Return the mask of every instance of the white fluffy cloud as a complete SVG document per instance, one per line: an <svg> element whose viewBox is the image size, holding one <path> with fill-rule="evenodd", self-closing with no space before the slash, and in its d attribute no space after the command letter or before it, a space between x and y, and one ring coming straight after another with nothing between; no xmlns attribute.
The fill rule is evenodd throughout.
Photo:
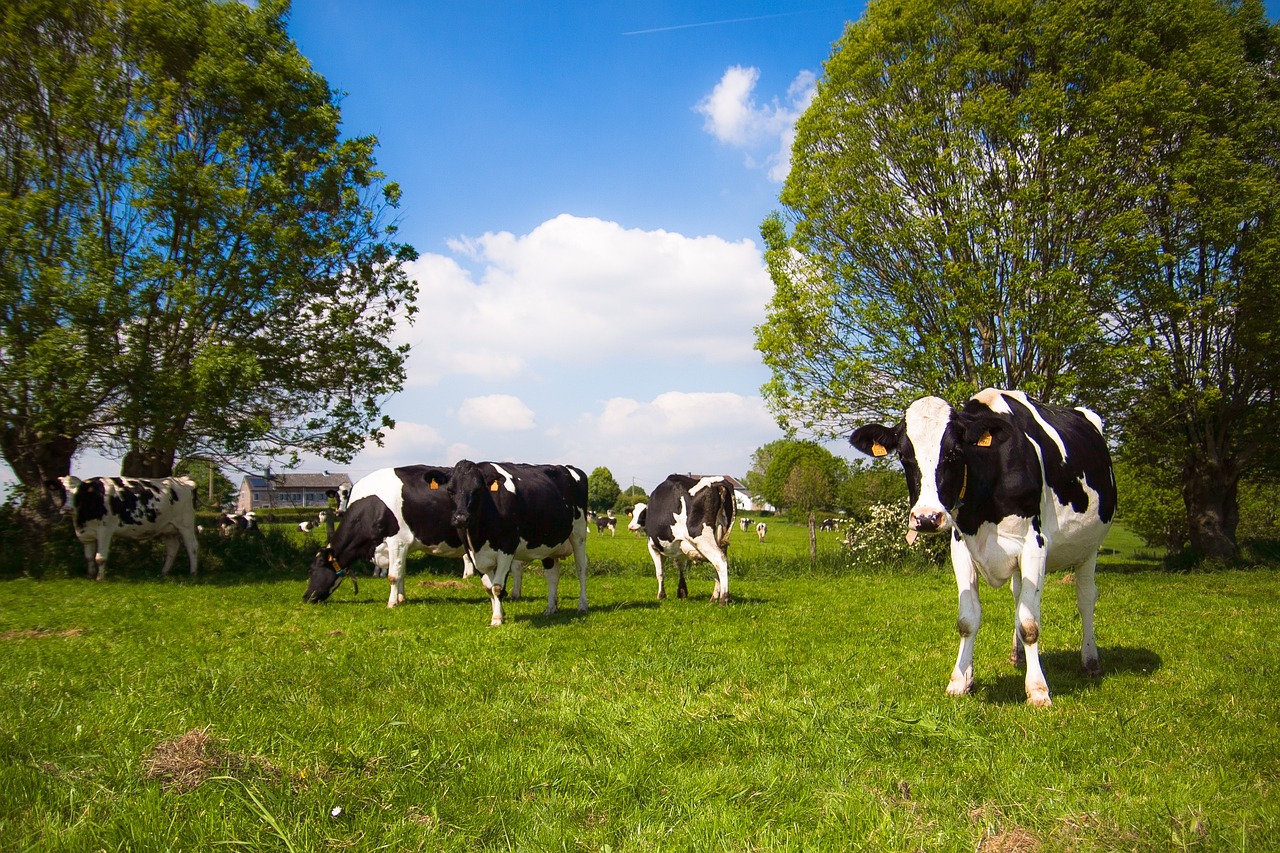
<svg viewBox="0 0 1280 853"><path fill-rule="evenodd" d="M674 232L631 229L600 219L560 215L522 236L501 232L450 241L451 256L425 253L410 271L419 284L420 314L404 338L414 345L409 367L409 385L432 385L450 377L469 376L489 381L535 378L549 365L578 367L628 352L647 355L652 361L746 365L758 362L751 331L761 320L773 289L757 246L749 240L733 242L717 237L688 237Z"/></svg>
<svg viewBox="0 0 1280 853"><path fill-rule="evenodd" d="M816 93L816 77L809 71L801 71L789 86L784 102L776 98L761 106L754 97L761 72L755 67L732 66L728 68L710 94L695 107L705 118L705 129L722 142L745 151L749 166L767 168L770 180L782 182L789 171L791 149L795 134L795 122L810 104Z"/></svg>
<svg viewBox="0 0 1280 853"><path fill-rule="evenodd" d="M536 426L534 412L518 398L508 395L495 394L486 396L466 398L458 409L457 417L458 423L466 428L497 431L520 431L532 429Z"/></svg>

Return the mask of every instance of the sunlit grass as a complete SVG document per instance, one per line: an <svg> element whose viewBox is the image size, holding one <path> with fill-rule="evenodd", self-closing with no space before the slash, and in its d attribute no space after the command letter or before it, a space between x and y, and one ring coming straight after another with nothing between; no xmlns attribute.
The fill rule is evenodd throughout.
<svg viewBox="0 0 1280 853"><path fill-rule="evenodd" d="M0 581L0 848L17 850L180 849L606 850L773 849L976 850L1032 839L1048 850L1273 849L1280 841L1280 734L1274 699L1280 640L1276 569L1176 575L1133 567L1101 572L1097 630L1105 675L1094 680L1079 672L1079 625L1069 578L1055 575L1045 592L1042 653L1055 707L1040 711L1023 705L1022 675L1006 661L1012 614L1008 590L983 590L985 625L978 641L974 695L954 699L943 694L955 650L955 589L949 572L809 573L806 532L772 521L765 544L735 532L731 606L711 605L709 573L691 574L691 599L659 602L643 542L626 532L591 539L590 613L574 613L575 584L561 582L563 613L544 618L545 587L538 571L527 573L524 600L507 604L509 624L490 629L484 591L443 563L414 561L407 606L387 611L385 581L362 578L359 594L345 585L326 606L302 605L303 565L276 567L285 546L268 541L262 564L245 567L210 546L210 574L197 582L122 569L100 584L78 578ZM218 748L201 784L182 792L147 774L152 754L196 729ZM798 542L801 567L787 577L783 555Z"/></svg>

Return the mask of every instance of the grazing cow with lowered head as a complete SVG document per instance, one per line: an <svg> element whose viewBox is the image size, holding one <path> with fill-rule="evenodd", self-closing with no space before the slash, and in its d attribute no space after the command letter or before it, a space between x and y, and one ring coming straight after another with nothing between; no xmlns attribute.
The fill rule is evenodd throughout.
<svg viewBox="0 0 1280 853"><path fill-rule="evenodd" d="M907 535L951 531L951 558L959 591L960 650L946 691L955 696L971 691L973 650L982 615L976 583L979 574L994 588L1010 581L1016 608L1012 659L1026 662L1025 687L1029 705L1052 705L1039 657L1041 595L1047 571L1075 567L1076 598L1083 631L1081 658L1086 673L1100 672L1093 620L1097 592L1094 575L1098 550L1112 522L1117 504L1117 490L1100 418L1086 408L1068 409L1040 404L1020 392L985 389L974 396L958 411L937 397L923 397L908 408L903 421L892 428L873 423L856 429L849 440L858 450L876 457L896 452L906 474L911 503Z"/></svg>
<svg viewBox="0 0 1280 853"><path fill-rule="evenodd" d="M579 581L579 612L587 611L586 578L588 566L585 547L588 484L586 474L573 466L461 461L454 466L447 487L453 506L452 524L462 537L475 569L491 596L492 610L491 625L501 625L504 617L500 598L508 575L517 561L542 560L546 572L548 599L546 616L558 610L559 559L573 555Z"/></svg>
<svg viewBox="0 0 1280 853"><path fill-rule="evenodd" d="M175 561L179 547L185 545L189 557L190 575L196 576L198 544L195 519L195 482L187 477L154 479L118 477L96 477L82 480L69 475L46 483L54 504L64 513L72 516L75 536L83 544L88 577L104 579L111 539L115 536L131 539L165 538L166 557L162 570L162 575L168 575Z"/></svg>
<svg viewBox="0 0 1280 853"><path fill-rule="evenodd" d="M714 568L718 576L710 599L726 605L729 601L727 549L735 511L733 488L722 476L696 478L673 473L652 492L648 503L635 504L629 530L644 530L648 539L648 549L655 566L659 599L665 599L663 559L668 556L676 561L679 571L678 597L687 598L686 561L708 561Z"/></svg>
<svg viewBox="0 0 1280 853"><path fill-rule="evenodd" d="M391 583L387 607L392 608L405 601L404 582L406 561L410 550L424 550L436 556L465 558L465 547L451 522L453 507L445 488L452 469L445 467L416 465L378 470L361 479L350 491L342 516L342 522L326 546L317 552L309 571L309 582L303 601L317 603L325 600L335 591L357 561L373 561L376 576L386 575Z"/></svg>

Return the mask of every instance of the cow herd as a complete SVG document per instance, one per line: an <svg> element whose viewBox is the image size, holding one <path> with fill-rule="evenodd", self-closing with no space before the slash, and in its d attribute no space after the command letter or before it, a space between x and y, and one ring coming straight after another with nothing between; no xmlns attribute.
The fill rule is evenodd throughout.
<svg viewBox="0 0 1280 853"><path fill-rule="evenodd" d="M1100 671L1093 621L1096 556L1117 509L1116 486L1100 418L1086 409L1046 406L1019 392L986 388L957 409L936 396L915 400L897 425L867 424L852 432L849 443L870 457L896 455L905 473L911 504L906 524L909 542L919 534L947 534L959 596L960 646L946 692L968 694L973 684L973 650L982 615L976 584L979 576L994 588L1009 584L1016 604L1011 659L1024 665L1027 702L1038 707L1052 704L1039 657L1041 598L1047 571L1074 567L1077 605L1082 625L1081 666L1092 675ZM381 469L360 480L338 500L341 524L333 528L333 513L325 518L332 535L311 563L304 601L318 603L332 595L355 564L366 560L389 579L388 608L403 604L406 557L411 550L463 559L465 577L479 573L492 605L491 625L503 624L503 590L518 596L524 563L541 561L548 584L547 615L556 612L560 559L572 556L578 579L578 611L587 611L585 544L589 522L613 533L617 520L588 514L586 474L573 466L462 461L451 467L418 465ZM76 537L83 545L89 577L103 578L111 537L166 539L164 573L169 574L180 547L186 545L192 575L198 573L194 482L187 478L142 479L120 477L64 478L47 483L54 504L71 516ZM664 565L673 562L679 571L678 596L687 596L685 573L689 561L707 561L716 572L712 601L730 602L727 548L735 513L733 489L726 478L671 475L635 507L628 528L644 535L655 569L658 599L665 598ZM767 525L756 523L757 536L763 542Z"/></svg>

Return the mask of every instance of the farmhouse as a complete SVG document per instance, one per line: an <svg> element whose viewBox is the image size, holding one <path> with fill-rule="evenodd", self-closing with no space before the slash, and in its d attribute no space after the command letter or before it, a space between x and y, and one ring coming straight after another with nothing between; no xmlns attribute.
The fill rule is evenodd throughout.
<svg viewBox="0 0 1280 853"><path fill-rule="evenodd" d="M286 473L267 476L250 475L243 478L235 508L240 512L259 511L270 508L307 507L327 507L330 501L325 492L344 486L351 487L352 481L347 474Z"/></svg>

